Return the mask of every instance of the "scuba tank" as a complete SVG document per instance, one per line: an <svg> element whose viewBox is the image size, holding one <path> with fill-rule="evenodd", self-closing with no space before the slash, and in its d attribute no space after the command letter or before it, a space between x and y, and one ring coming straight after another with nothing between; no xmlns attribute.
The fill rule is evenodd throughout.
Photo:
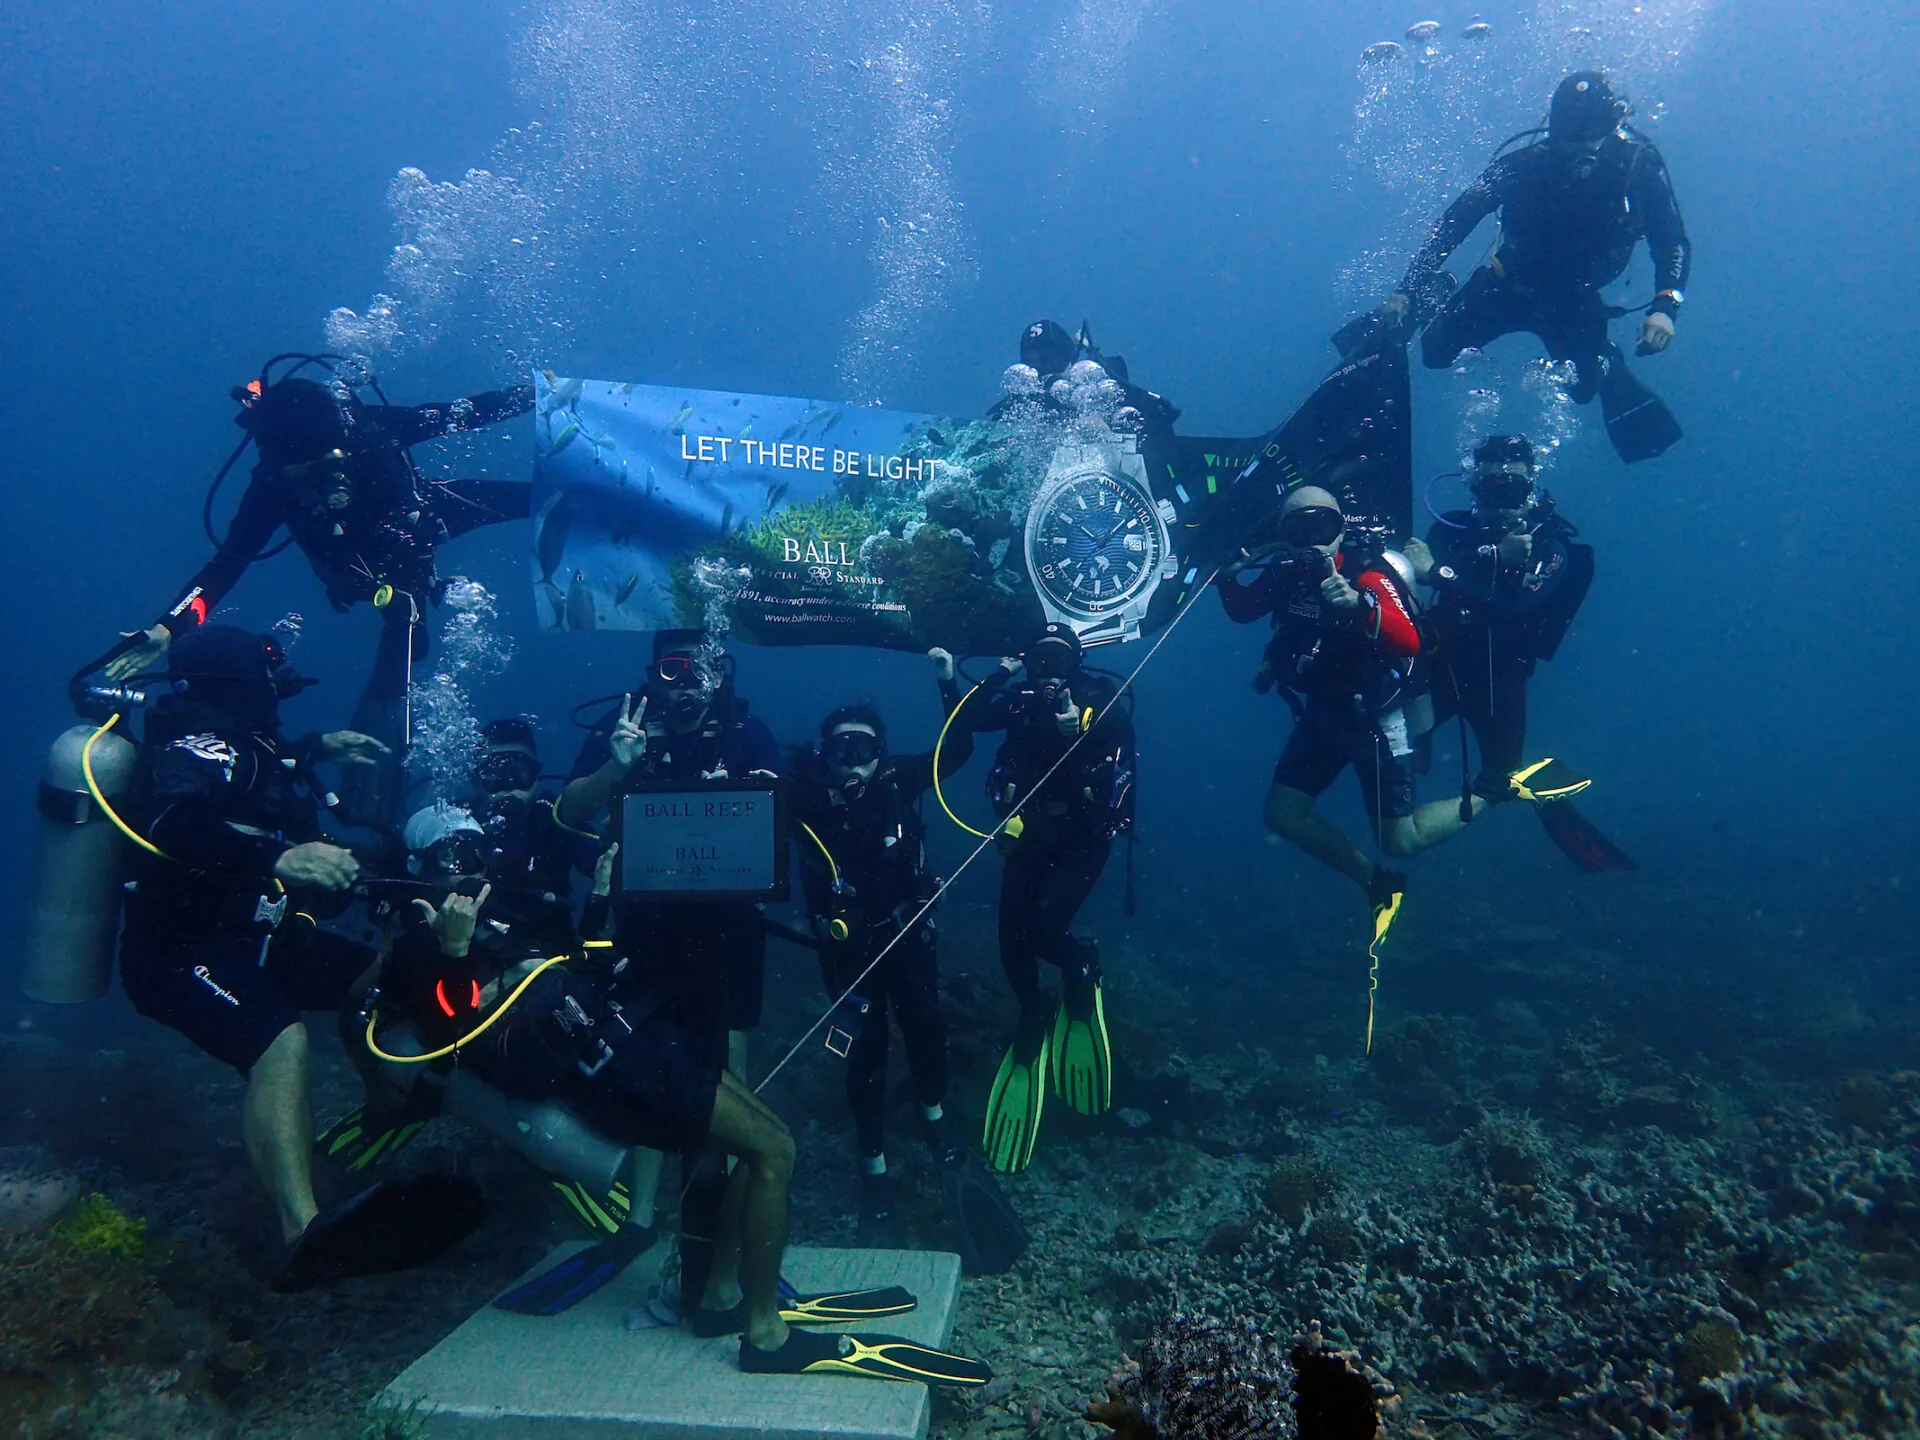
<svg viewBox="0 0 1920 1440"><path fill-rule="evenodd" d="M120 915L120 890L127 853L122 841L90 792L81 760L89 742L93 741L89 759L95 782L109 799L126 791L134 776L138 748L122 734L100 733L93 724L79 724L63 732L48 750L38 789L39 819L34 880L27 925L21 987L30 1000L58 1004L79 1004L101 998L108 988Z"/></svg>

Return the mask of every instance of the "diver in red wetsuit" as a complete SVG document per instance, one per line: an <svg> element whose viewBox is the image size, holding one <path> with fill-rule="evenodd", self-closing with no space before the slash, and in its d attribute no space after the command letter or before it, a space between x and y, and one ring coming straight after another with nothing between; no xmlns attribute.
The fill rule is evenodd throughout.
<svg viewBox="0 0 1920 1440"><path fill-rule="evenodd" d="M1408 706L1420 641L1413 617L1412 570L1397 554L1369 557L1343 551L1344 519L1337 499L1327 490L1305 485L1289 495L1281 511L1279 547L1218 582L1227 616L1239 624L1270 618L1274 629L1255 688L1278 689L1295 713L1295 725L1274 771L1264 810L1268 827L1366 890L1376 914L1392 914L1406 877L1375 862L1339 828L1313 811L1314 801L1350 765L1358 778L1380 848L1389 856L1410 856L1448 838L1461 828L1458 806L1451 801L1415 806L1410 715L1422 708Z"/></svg>

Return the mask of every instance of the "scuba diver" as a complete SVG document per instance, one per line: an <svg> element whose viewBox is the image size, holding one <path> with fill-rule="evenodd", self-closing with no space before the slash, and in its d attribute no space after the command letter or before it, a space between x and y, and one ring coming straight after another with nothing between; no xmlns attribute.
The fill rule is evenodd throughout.
<svg viewBox="0 0 1920 1440"><path fill-rule="evenodd" d="M1594 578L1594 553L1537 482L1534 449L1523 436L1493 435L1474 449L1470 509L1439 514L1425 542L1409 539L1404 551L1418 582L1434 592L1422 615L1423 653L1435 728L1456 717L1462 725L1462 805L1495 804L1514 797L1510 777L1523 770L1528 683L1540 661L1553 659ZM1550 836L1576 864L1587 870L1631 869L1633 863L1566 803L1535 807ZM1481 760L1478 776L1468 779L1464 727L1471 727ZM1431 729L1417 743L1417 768L1424 773L1431 758Z"/></svg>
<svg viewBox="0 0 1920 1440"><path fill-rule="evenodd" d="M139 828L127 830L138 850L134 883L128 886L119 960L124 989L137 1011L172 1028L247 1078L243 1129L249 1161L275 1202L287 1251L271 1283L280 1291L300 1290L350 1275L405 1268L432 1259L478 1226L485 1209L471 1183L434 1176L374 1187L325 1212L316 1204L311 1175L312 1129L308 1096L309 1044L303 1011L339 1010L376 957L366 945L319 927L309 912L355 885L361 866L352 852L325 839L319 814L333 799L312 773L316 763L372 764L387 751L377 739L348 730L288 742L279 733L278 704L310 683L289 666L275 636L210 624L185 634L170 649L169 677L176 692L159 700L147 717L134 803ZM422 1207L437 1192L445 1206L428 1225Z"/></svg>
<svg viewBox="0 0 1920 1440"><path fill-rule="evenodd" d="M1608 321L1625 312L1609 306L1599 291L1622 274L1643 235L1651 252L1656 292L1640 328L1636 354L1663 353L1671 344L1690 274L1691 247L1665 162L1652 142L1624 122L1630 108L1600 71L1580 71L1565 77L1553 94L1543 139L1495 158L1473 184L1452 203L1379 313L1387 322L1425 324L1421 353L1428 368L1446 368L1465 350L1517 331L1536 333L1554 362L1572 361L1577 376L1568 393L1581 404L1598 395L1609 439L1628 463L1658 456L1681 437L1680 427L1662 401L1630 374L1620 348L1608 338ZM1484 218L1497 212L1500 226L1493 253L1450 299L1441 266ZM1335 340L1344 350L1357 333L1352 325Z"/></svg>
<svg viewBox="0 0 1920 1440"><path fill-rule="evenodd" d="M626 694L592 726L553 814L563 828L588 835L602 826L602 816L636 785L663 780L694 787L705 781L778 776L781 758L775 737L734 691L731 658L698 629L656 631L649 670L637 696ZM670 994L691 1044L703 1047L715 1064L737 1076L744 1073L747 1033L759 1026L762 1008L767 931L761 908L750 902L689 903L673 899L616 899L614 945L629 962L615 996ZM705 1281L726 1175L709 1161L691 1169L682 1203L683 1294L697 1294Z"/></svg>
<svg viewBox="0 0 1920 1440"><path fill-rule="evenodd" d="M1003 969L1020 1003L1019 1025L990 1090L983 1142L988 1163L996 1171L1015 1174L1031 1164L1049 1082L1072 1110L1091 1117L1111 1107L1112 1063L1097 948L1091 939L1071 936L1068 928L1102 876L1115 838L1130 831L1134 815L1135 736L1129 714L1112 706L1117 691L1107 679L1084 668L1081 642L1071 627L1058 622L1046 625L1024 655L1024 678L1014 682L1020 664L1007 658L976 690L987 692L977 704L961 703L950 728L1006 732L988 780L989 797L1006 824L998 840L1005 856L999 905L998 936ZM1057 1010L1039 977L1042 959L1060 968L1063 987Z"/></svg>
<svg viewBox="0 0 1920 1440"><path fill-rule="evenodd" d="M1094 344L1085 320L1077 337L1051 318L1034 322L1021 333L1019 364L1032 370L1031 384L1050 399L1052 382L1067 376L1077 361L1091 361L1120 387L1120 413L1129 407L1140 417L1136 423L1116 427L1136 430L1144 436L1168 436L1182 411L1159 394L1132 384L1124 356L1103 354ZM999 418L1020 396L1003 398L989 412L989 418Z"/></svg>
<svg viewBox="0 0 1920 1440"><path fill-rule="evenodd" d="M413 445L497 423L532 409L533 387L525 384L448 403L402 406L363 403L335 370L325 383L296 373L312 364L332 371L332 356L283 355L267 363L258 379L232 392L241 407L235 423L248 433L227 466L252 442L259 458L224 540L212 535L212 502L225 468L209 492L203 517L217 550L151 626L132 634L105 667L113 681L155 665L180 635L202 624L254 561L266 555L271 538L282 526L303 552L335 609L344 612L357 602L370 601L386 618L372 680L355 711L354 726L398 746L405 741L405 706L411 666L425 651L424 607L445 591L434 565L437 546L481 526L530 516L529 482L477 480L427 481L408 454ZM394 823L399 799L396 766L383 766L354 777L346 809L356 824ZM299 362L277 379L272 372L283 359Z"/></svg>
<svg viewBox="0 0 1920 1440"><path fill-rule="evenodd" d="M563 828L553 818L554 795L540 791L541 767L534 728L526 717L502 717L482 725L483 749L473 773L477 792L461 805L438 803L410 816L403 831L410 874L483 874L494 888L493 917L514 925L520 934L547 937L535 943L555 947L572 928L571 889L574 869L592 870L597 845ZM315 1140L319 1151L354 1174L381 1164L402 1148L442 1110L442 1086L429 1080L404 1090L382 1082L371 1086L368 1101L328 1125ZM608 1200L570 1181L555 1180L557 1190L591 1228L605 1228ZM623 1207L629 1191L622 1187L614 1203Z"/></svg>
<svg viewBox="0 0 1920 1440"><path fill-rule="evenodd" d="M1416 688L1421 641L1415 621L1414 570L1407 558L1392 551L1370 556L1345 549L1346 525L1336 496L1321 487L1303 485L1289 493L1278 514L1279 543L1268 556L1218 580L1227 617L1242 625L1271 617L1273 633L1254 683L1258 691L1277 689L1296 719L1275 770L1263 813L1268 827L1314 858L1353 880L1369 898L1375 943L1386 936L1404 896L1407 876L1372 860L1350 838L1312 809L1316 800L1349 765L1357 776L1375 837L1386 856L1409 857L1453 837L1470 818L1452 800L1416 805L1413 772L1414 741L1432 725ZM1538 801L1585 787L1586 782L1551 760L1526 772L1531 789L1509 778L1514 794Z"/></svg>
<svg viewBox="0 0 1920 1440"><path fill-rule="evenodd" d="M935 754L892 754L883 717L870 705L844 705L824 717L818 745L801 754L790 799L806 904L829 995L840 998L828 1042L847 1061L846 1088L861 1157L859 1242L864 1248L901 1248L884 1147L890 1012L900 1029L928 1143L943 1178L948 1209L966 1274L1004 1273L1027 1247L1024 1228L958 1136L944 1111L948 1076L947 1032L940 999L935 926L921 914L940 886L927 871L921 801L935 781ZM930 652L946 717L960 702L952 655L938 647ZM974 751L971 734L963 729L938 748L943 780L962 769Z"/></svg>
<svg viewBox="0 0 1920 1440"><path fill-rule="evenodd" d="M889 1336L807 1335L797 1327L851 1323L908 1312L918 1300L900 1286L810 1295L782 1289L779 1271L786 1244L794 1143L788 1127L721 1064L722 1056L706 1037L707 1019L678 986L638 993L626 984L627 959L603 937L612 920L611 887L618 844L606 846L595 863L593 888L577 927L567 906L554 901L540 924L523 925L524 909L497 910L502 893L486 880L484 829L465 810L441 804L413 816L411 871L445 888L411 902L411 914L384 965L370 1028L404 1019L433 1054L452 1052L486 1084L518 1100L556 1102L591 1129L628 1148L630 1160L665 1150L731 1155L741 1162L724 1183L732 1193L716 1214L710 1261L685 1318L702 1338L741 1334L740 1365L751 1374L843 1373L961 1385L986 1384L992 1373L980 1363ZM621 1274L660 1239L651 1218L635 1210L603 1239L495 1298L497 1309L544 1318L564 1313Z"/></svg>
<svg viewBox="0 0 1920 1440"><path fill-rule="evenodd" d="M664 630L654 634L652 663L635 704L631 693L593 725L553 814L569 830L589 834L604 812L634 784L647 781L700 782L752 776L775 778L781 766L775 737L734 692L730 659L697 630ZM688 905L654 901L619 904L617 942L638 968L703 987L728 1039L729 1067L740 1073L746 1032L758 1027L761 1017L766 935L758 907L749 903Z"/></svg>

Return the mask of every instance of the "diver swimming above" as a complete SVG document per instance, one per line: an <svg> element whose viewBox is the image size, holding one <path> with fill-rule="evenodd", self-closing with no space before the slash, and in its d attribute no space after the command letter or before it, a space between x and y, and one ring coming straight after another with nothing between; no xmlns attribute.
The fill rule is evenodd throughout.
<svg viewBox="0 0 1920 1440"><path fill-rule="evenodd" d="M425 608L445 589L434 565L437 546L481 526L529 517L531 484L524 481L471 480L426 481L408 454L413 445L500 422L532 409L533 389L527 384L451 402L409 406L364 403L336 373L323 382L294 373L311 363L331 368L328 357L282 356L268 363L260 378L233 391L241 408L234 421L248 434L228 465L252 442L258 454L246 491L214 556L193 575L157 621L134 633L106 665L107 677L116 681L157 664L174 640L203 623L254 562L270 553L271 538L283 527L305 555L336 611L365 600L383 611L386 622L370 680L354 712L353 726L398 748L405 742L405 701L412 665L426 650ZM384 764L352 777L343 811L357 824L398 824L399 786L393 766ZM288 358L300 363L273 379L274 364ZM211 490L203 518L213 539Z"/></svg>
<svg viewBox="0 0 1920 1440"><path fill-rule="evenodd" d="M1645 237L1653 261L1655 294L1640 328L1636 354L1653 356L1670 347L1690 276L1691 247L1665 161L1652 142L1625 122L1630 108L1601 71L1570 74L1554 91L1543 139L1496 157L1446 211L1379 313L1387 322L1425 325L1421 352L1428 368L1446 368L1465 350L1523 330L1538 335L1553 362L1572 361L1577 378L1568 393L1582 404L1598 395L1610 440L1627 463L1657 457L1681 437L1680 427L1662 402L1631 375L1619 347L1608 337L1608 322L1619 313L1599 293L1626 270L1637 242ZM1442 265L1484 219L1497 211L1500 229L1489 259L1450 298ZM1335 337L1343 348L1366 327L1362 320Z"/></svg>
<svg viewBox="0 0 1920 1440"><path fill-rule="evenodd" d="M1145 435L1170 435L1181 410L1162 396L1132 383L1124 356L1103 354L1094 344L1084 320L1077 338L1055 320L1043 319L1030 324L1021 334L1019 366L1031 371L1031 377L1021 377L1050 404L1057 404L1053 387L1056 381L1073 381L1076 362L1091 361L1118 387L1115 428ZM993 419L1003 415L1019 397L1017 393L1001 400L988 413ZM1097 381L1101 374L1088 373Z"/></svg>

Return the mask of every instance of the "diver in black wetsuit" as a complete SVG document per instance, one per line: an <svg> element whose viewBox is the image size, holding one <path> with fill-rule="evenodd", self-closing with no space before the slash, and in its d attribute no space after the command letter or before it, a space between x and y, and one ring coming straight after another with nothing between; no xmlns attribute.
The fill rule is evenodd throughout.
<svg viewBox="0 0 1920 1440"><path fill-rule="evenodd" d="M1099 365L1108 377L1118 384L1123 398L1118 409L1122 417L1129 407L1140 416L1133 424L1118 424L1115 428L1135 428L1143 435L1169 435L1182 411L1163 396L1132 383L1124 356L1104 354L1094 345L1084 321L1077 339L1055 320L1043 319L1028 326L1021 334L1020 364L1032 369L1043 396L1053 381L1064 376L1077 361L1089 360ZM1015 397L998 402L988 414L997 418Z"/></svg>
<svg viewBox="0 0 1920 1440"><path fill-rule="evenodd" d="M1510 775L1523 765L1528 683L1539 661L1552 659L1594 576L1592 547L1576 542L1577 530L1558 513L1550 496L1536 486L1533 447L1521 436L1489 436L1475 449L1471 509L1441 515L1424 543L1411 539L1404 550L1419 582L1433 589L1433 600L1422 613L1435 725L1459 716L1473 729L1482 762L1471 792L1491 803L1511 798Z"/></svg>
<svg viewBox="0 0 1920 1440"><path fill-rule="evenodd" d="M1461 806L1466 811L1515 798L1514 776L1539 773L1523 768L1528 685L1540 661L1553 659L1590 586L1595 572L1593 548L1576 540L1577 530L1557 512L1551 495L1536 486L1533 448L1524 437L1495 435L1485 438L1474 451L1471 509L1440 515L1425 543L1410 539L1404 551L1419 583L1432 588L1432 599L1420 616L1433 722L1415 742L1415 768L1424 773L1430 763L1433 733L1446 721L1459 717L1474 733L1482 764L1470 782L1463 734ZM1550 838L1575 865L1586 871L1632 870L1634 863L1564 799L1533 806Z"/></svg>
<svg viewBox="0 0 1920 1440"><path fill-rule="evenodd" d="M108 664L107 675L115 680L153 666L180 634L203 623L283 526L305 555L337 611L368 600L387 617L372 678L354 714L354 726L398 749L404 740L404 703L411 663L425 652L424 608L445 590L433 564L437 545L486 524L529 517L528 482L471 480L429 482L418 474L407 451L415 444L496 423L532 409L533 391L525 384L448 403L407 406L362 404L345 385L291 375L235 389L243 408L235 421L249 433L260 457L224 541L138 642ZM358 824L397 820L398 790L389 766L381 783L349 791L346 810Z"/></svg>
<svg viewBox="0 0 1920 1440"><path fill-rule="evenodd" d="M978 688L986 693L956 714L953 729L1006 732L989 778L989 798L1006 822L997 840L1006 856L999 901L998 936L1003 969L1020 1003L1020 1023L990 1094L984 1142L988 1165L1004 1174L1024 1170L1033 1157L1048 1081L1070 1108L1085 1115L1102 1115L1111 1105L1111 1056L1097 948L1091 939L1070 935L1069 927L1097 884L1117 836L1130 832L1134 815L1135 738L1133 724L1110 681L1083 668L1081 643L1070 626L1050 622L1024 654L1025 678L1014 681L1015 661L1007 660ZM1063 988L1058 1010L1041 985L1041 961L1060 968Z"/></svg>
<svg viewBox="0 0 1920 1440"><path fill-rule="evenodd" d="M936 932L930 918L911 924L938 885L926 870L921 800L934 783L934 755L889 753L884 720L870 705L835 708L822 722L820 744L800 756L789 801L807 906L830 996L853 990L835 1021L847 1062L846 1090L862 1159L859 1241L864 1248L900 1248L900 1228L893 1214L885 1151L885 1119L890 1015L901 1031L915 1090L936 1159L954 1144L944 1117L948 1071L946 1024L940 1006ZM964 766L974 750L970 731L956 730L939 754L943 781ZM931 650L944 712L950 715L960 698L951 654Z"/></svg>
<svg viewBox="0 0 1920 1440"><path fill-rule="evenodd" d="M1570 74L1553 93L1545 139L1497 157L1444 214L1381 313L1426 324L1421 350L1427 367L1444 369L1464 350L1521 330L1536 333L1554 361L1573 361L1577 378L1569 393L1581 404L1599 395L1610 439L1624 461L1655 457L1680 438L1680 428L1662 403L1630 375L1619 347L1608 338L1608 322L1616 314L1599 292L1624 272L1638 239L1646 238L1654 266L1656 294L1641 327L1636 354L1657 354L1669 348L1690 275L1691 247L1665 162L1652 143L1623 122L1628 106L1599 71ZM1500 227L1494 252L1451 299L1440 305L1439 267L1484 219L1498 211Z"/></svg>

